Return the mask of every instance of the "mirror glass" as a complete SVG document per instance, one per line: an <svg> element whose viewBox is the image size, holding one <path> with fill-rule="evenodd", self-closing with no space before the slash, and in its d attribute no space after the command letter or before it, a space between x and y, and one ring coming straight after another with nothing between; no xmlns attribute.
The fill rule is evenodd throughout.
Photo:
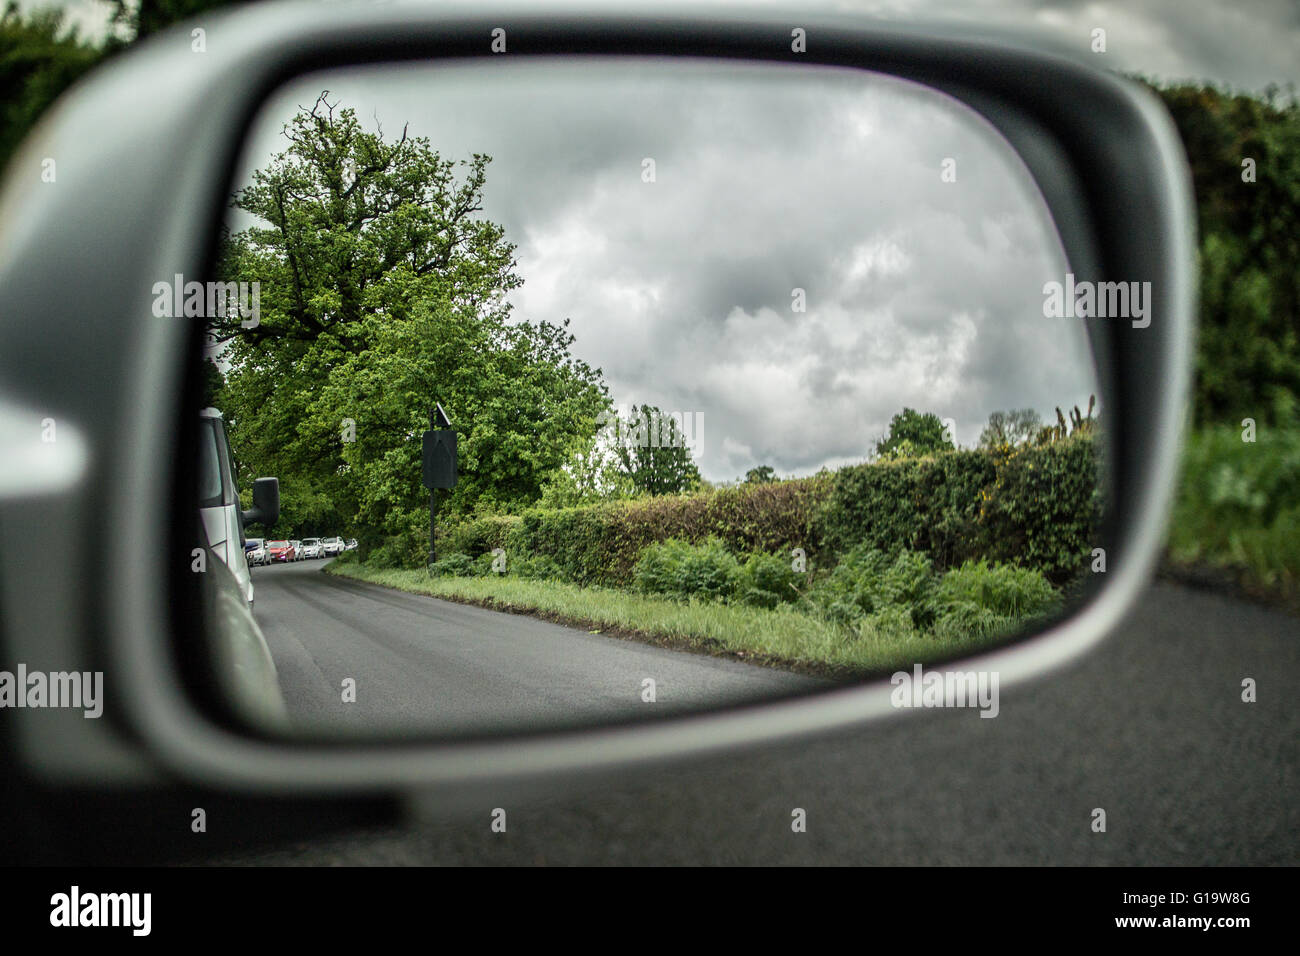
<svg viewBox="0 0 1300 956"><path fill-rule="evenodd" d="M473 63L370 66L302 76L270 97L247 134L210 277L179 283L163 306L184 314L197 289L206 325L201 510L208 548L206 645L213 684L234 710L265 727L306 736L495 733L646 719L811 692L891 674L909 702L916 671L1040 629L1077 606L1104 569L1102 407L1086 324L1060 305L1076 294L1057 232L1022 161L979 115L943 94L889 77L846 69L688 60L503 58ZM996 675L983 675L969 705L996 713Z"/></svg>

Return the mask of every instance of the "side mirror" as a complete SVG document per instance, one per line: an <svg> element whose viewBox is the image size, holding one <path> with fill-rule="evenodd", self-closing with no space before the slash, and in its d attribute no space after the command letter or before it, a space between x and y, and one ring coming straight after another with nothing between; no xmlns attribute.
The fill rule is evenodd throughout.
<svg viewBox="0 0 1300 956"><path fill-rule="evenodd" d="M280 495L277 477L264 477L255 480L253 488L253 508L241 512L242 523L246 526L252 523L259 523L268 528L274 524L278 518L280 510Z"/></svg>

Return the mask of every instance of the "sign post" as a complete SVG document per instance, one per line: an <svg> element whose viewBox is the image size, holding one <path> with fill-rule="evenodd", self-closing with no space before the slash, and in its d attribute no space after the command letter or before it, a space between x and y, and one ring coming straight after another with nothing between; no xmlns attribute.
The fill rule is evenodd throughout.
<svg viewBox="0 0 1300 956"><path fill-rule="evenodd" d="M430 490L430 539L429 564L436 562L436 490L454 488L457 480L457 436L445 411L439 403L429 408L429 429L423 433L422 457L423 485Z"/></svg>

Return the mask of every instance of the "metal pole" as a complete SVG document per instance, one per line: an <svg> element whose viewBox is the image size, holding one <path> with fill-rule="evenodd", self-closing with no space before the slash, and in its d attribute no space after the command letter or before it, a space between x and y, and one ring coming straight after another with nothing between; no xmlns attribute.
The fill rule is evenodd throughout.
<svg viewBox="0 0 1300 956"><path fill-rule="evenodd" d="M430 489L430 538L429 561L430 566L436 561L436 489ZM435 429L435 408L431 406L429 410L430 430Z"/></svg>

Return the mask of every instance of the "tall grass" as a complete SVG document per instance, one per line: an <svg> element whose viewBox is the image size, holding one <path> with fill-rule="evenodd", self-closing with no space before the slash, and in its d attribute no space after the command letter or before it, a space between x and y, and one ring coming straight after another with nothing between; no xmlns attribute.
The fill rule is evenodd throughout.
<svg viewBox="0 0 1300 956"><path fill-rule="evenodd" d="M354 564L327 568L332 573L396 589L515 612L529 612L590 630L614 630L670 646L710 653L734 653L758 663L786 666L808 673L847 679L892 672L898 668L968 652L999 641L998 634L937 635L903 628L894 631L874 621L847 628L784 605L771 609L693 599L687 602L618 590L504 576L476 577L431 577L423 571L372 568Z"/></svg>
<svg viewBox="0 0 1300 956"><path fill-rule="evenodd" d="M1282 429L1259 427L1254 442L1243 441L1243 429L1235 427L1200 429L1189 436L1183 455L1181 478L1168 536L1168 556L1177 565L1206 565L1236 572L1244 583L1293 597L1300 594L1300 426Z"/></svg>

